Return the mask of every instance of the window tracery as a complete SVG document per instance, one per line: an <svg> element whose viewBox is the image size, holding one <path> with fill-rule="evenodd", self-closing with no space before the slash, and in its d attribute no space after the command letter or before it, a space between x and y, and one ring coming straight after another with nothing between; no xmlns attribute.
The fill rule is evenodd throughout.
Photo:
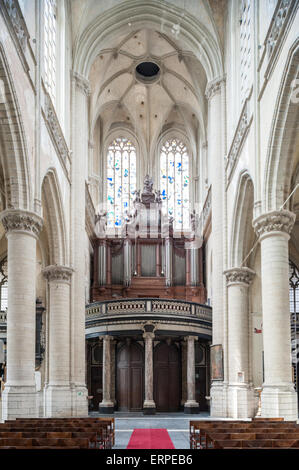
<svg viewBox="0 0 299 470"><path fill-rule="evenodd" d="M136 190L136 149L131 141L124 137L115 138L108 148L107 161L107 202L108 206L107 217L107 228L120 227L122 223L122 218L131 210L135 192Z"/></svg>
<svg viewBox="0 0 299 470"><path fill-rule="evenodd" d="M179 139L173 138L165 142L161 149L160 158L160 187L163 204L168 216L174 218L174 229L188 229L190 225L189 205L190 201L189 190L189 157L186 145Z"/></svg>

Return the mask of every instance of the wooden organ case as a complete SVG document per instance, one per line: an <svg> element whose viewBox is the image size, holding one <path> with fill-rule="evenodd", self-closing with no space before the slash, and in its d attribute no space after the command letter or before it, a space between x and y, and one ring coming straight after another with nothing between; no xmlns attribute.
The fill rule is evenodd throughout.
<svg viewBox="0 0 299 470"><path fill-rule="evenodd" d="M195 214L191 215L191 230L175 233L172 220L163 214L160 192L152 189L152 181L147 174L145 178L143 191L136 191L132 213L123 220L122 227L117 235L108 233L105 214L97 216L96 223L97 237L94 241L94 268L93 283L91 287L91 301L109 300L115 298L151 298L178 299L196 302L204 304L206 300L206 294L203 279L203 248L196 233L195 221Z"/></svg>

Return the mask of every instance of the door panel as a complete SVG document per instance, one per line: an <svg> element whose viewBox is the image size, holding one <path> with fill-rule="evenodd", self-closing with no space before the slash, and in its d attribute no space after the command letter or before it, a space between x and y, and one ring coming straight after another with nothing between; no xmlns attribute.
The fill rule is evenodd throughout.
<svg viewBox="0 0 299 470"><path fill-rule="evenodd" d="M180 402L180 370L179 351L175 345L168 345L165 343L161 343L156 346L154 353L154 398L157 411L178 411Z"/></svg>
<svg viewBox="0 0 299 470"><path fill-rule="evenodd" d="M116 394L118 409L120 411L140 411L143 407L143 382L144 378L143 355L142 347L136 343L130 343L132 344L127 344L121 347L117 354L117 373Z"/></svg>

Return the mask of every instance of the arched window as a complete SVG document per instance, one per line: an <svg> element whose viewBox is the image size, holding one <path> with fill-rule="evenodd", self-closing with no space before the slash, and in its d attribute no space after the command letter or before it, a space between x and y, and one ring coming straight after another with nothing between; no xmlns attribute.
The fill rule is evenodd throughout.
<svg viewBox="0 0 299 470"><path fill-rule="evenodd" d="M5 257L0 263L0 311L3 312L7 310L7 290L8 286L7 271L7 257Z"/></svg>
<svg viewBox="0 0 299 470"><path fill-rule="evenodd" d="M186 145L178 139L174 138L166 141L161 149L160 160L160 187L164 208L169 217L174 217L174 229L187 229L190 227L189 194L189 157Z"/></svg>
<svg viewBox="0 0 299 470"><path fill-rule="evenodd" d="M299 336L298 338L299 328L298 320L299 314L299 271L295 265L295 264L290 261L289 264L289 285L290 303L291 325L292 356L292 361L294 373L294 378L295 388L298 394L298 364L299 356L298 352Z"/></svg>
<svg viewBox="0 0 299 470"><path fill-rule="evenodd" d="M56 100L56 32L57 28L56 9L56 0L45 0L44 3L44 75L45 85L49 94L54 104Z"/></svg>
<svg viewBox="0 0 299 470"><path fill-rule="evenodd" d="M131 141L123 137L119 137L114 140L108 148L107 163L107 199L108 205L107 224L109 228L120 227L122 222L122 217L132 208L132 204L136 187L136 150Z"/></svg>
<svg viewBox="0 0 299 470"><path fill-rule="evenodd" d="M251 59L252 55L251 52L251 0L242 0L240 5L241 9L240 26L240 95L241 103L243 103L247 95L252 83L251 70Z"/></svg>

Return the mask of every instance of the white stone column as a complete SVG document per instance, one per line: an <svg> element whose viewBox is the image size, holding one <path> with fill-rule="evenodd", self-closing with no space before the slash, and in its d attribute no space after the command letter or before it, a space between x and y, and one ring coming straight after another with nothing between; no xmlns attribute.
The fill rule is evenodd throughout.
<svg viewBox="0 0 299 470"><path fill-rule="evenodd" d="M111 355L111 341L113 340L113 336L105 335L103 338L103 380L102 378L103 397L102 401L99 405L99 412L101 413L110 414L114 412L114 404L111 398Z"/></svg>
<svg viewBox="0 0 299 470"><path fill-rule="evenodd" d="M5 229L8 243L8 301L7 324L7 378L2 396L2 419L6 420L21 417L37 417L36 402L35 367L36 291L36 240L42 226L42 219L34 213L13 209L7 209L0 214L0 218Z"/></svg>
<svg viewBox="0 0 299 470"><path fill-rule="evenodd" d="M132 271L132 249L131 240L127 236L124 241L124 276L123 280L124 286L129 287L131 283Z"/></svg>
<svg viewBox="0 0 299 470"><path fill-rule="evenodd" d="M87 242L85 228L85 182L87 178L88 138L88 106L89 86L88 81L77 73L73 73L72 78L72 186L71 196L72 200L71 225L71 262L74 269L71 288L72 292L71 297L71 379L73 416L86 416L88 412L87 388L85 382L85 250L84 248Z"/></svg>
<svg viewBox="0 0 299 470"><path fill-rule="evenodd" d="M48 281L49 289L49 354L49 362L48 366L49 382L46 387L45 394L45 413L46 417L63 417L72 416L72 406L70 383L70 284L72 273L72 269L68 267L55 265L46 267L42 272Z"/></svg>
<svg viewBox="0 0 299 470"><path fill-rule="evenodd" d="M195 399L195 341L198 339L194 336L189 335L185 339L187 342L187 400L184 406L184 413L199 413L199 405Z"/></svg>
<svg viewBox="0 0 299 470"><path fill-rule="evenodd" d="M253 222L254 229L259 237L261 248L262 305L263 309L263 334L264 356L264 380L262 394L261 417L282 417L286 420L298 420L297 397L292 380L291 349L290 315L288 274L289 270L289 260L288 243L295 219L295 214L286 210L268 212L256 218Z"/></svg>
<svg viewBox="0 0 299 470"><path fill-rule="evenodd" d="M222 77L212 81L207 85L206 94L209 104L208 117L208 148L209 176L212 187L211 191L212 211L212 227L211 240L213 249L212 252L212 324L212 341L213 345L222 345L224 354L228 354L225 347L226 339L224 336L225 325L224 310L225 312L224 291L224 251L227 247L224 247L224 153L222 141L222 128L224 117L222 114L222 93L225 93L224 85L226 81ZM222 381L213 381L211 385L211 416L226 416L226 402L225 389ZM223 378L227 381L227 377Z"/></svg>
<svg viewBox="0 0 299 470"><path fill-rule="evenodd" d="M145 399L143 405L143 410L144 414L155 414L156 406L153 397L153 341L155 336L153 332L144 332L143 336L145 343L145 366L144 370L145 376Z"/></svg>
<svg viewBox="0 0 299 470"><path fill-rule="evenodd" d="M252 386L249 383L249 301L248 294L249 286L255 274L251 269L244 267L242 268L232 268L225 271L228 289L228 331L229 335L228 350L229 376L228 399L228 416L235 419L251 418L254 413L254 394Z"/></svg>

